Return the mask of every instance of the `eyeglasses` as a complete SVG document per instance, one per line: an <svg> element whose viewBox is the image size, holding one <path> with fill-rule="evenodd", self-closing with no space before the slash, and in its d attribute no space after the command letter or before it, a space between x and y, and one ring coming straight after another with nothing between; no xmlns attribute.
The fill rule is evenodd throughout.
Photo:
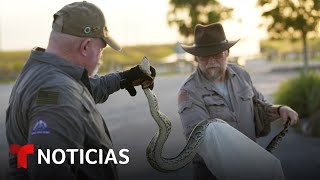
<svg viewBox="0 0 320 180"><path fill-rule="evenodd" d="M198 56L198 59L201 61L207 61L211 58L215 60L218 60L223 58L224 56L224 52L220 52L220 53L214 55L204 56Z"/></svg>

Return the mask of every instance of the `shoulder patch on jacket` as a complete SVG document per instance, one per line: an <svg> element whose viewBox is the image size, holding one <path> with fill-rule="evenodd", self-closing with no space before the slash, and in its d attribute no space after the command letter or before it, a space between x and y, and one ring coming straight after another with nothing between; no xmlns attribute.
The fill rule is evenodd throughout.
<svg viewBox="0 0 320 180"><path fill-rule="evenodd" d="M43 90L40 89L37 93L36 105L37 104L58 104L59 96L59 91L55 91Z"/></svg>
<svg viewBox="0 0 320 180"><path fill-rule="evenodd" d="M40 119L36 122L36 123L32 130L32 131L31 135L42 134L49 134L50 132L48 128L48 126L46 122L44 120Z"/></svg>

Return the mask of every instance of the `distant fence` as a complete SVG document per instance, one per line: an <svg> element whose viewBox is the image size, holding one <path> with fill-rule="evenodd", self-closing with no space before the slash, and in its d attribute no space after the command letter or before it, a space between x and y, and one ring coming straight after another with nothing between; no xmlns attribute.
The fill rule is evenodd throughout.
<svg viewBox="0 0 320 180"><path fill-rule="evenodd" d="M271 52L265 53L264 54L266 55L267 59L271 61L274 60L286 61L295 60L302 60L304 56L304 53L302 52L290 51L292 52L287 52L283 53L275 52L269 53ZM316 51L310 50L308 52L308 59L316 60L320 60L320 51Z"/></svg>
<svg viewBox="0 0 320 180"><path fill-rule="evenodd" d="M156 70L158 74L164 73L178 73L191 72L194 70L195 66L193 60L192 62L183 60L181 60L177 61L168 63L156 62L151 62L151 64ZM107 71L109 72L122 71L130 68L134 66L136 64L108 64Z"/></svg>

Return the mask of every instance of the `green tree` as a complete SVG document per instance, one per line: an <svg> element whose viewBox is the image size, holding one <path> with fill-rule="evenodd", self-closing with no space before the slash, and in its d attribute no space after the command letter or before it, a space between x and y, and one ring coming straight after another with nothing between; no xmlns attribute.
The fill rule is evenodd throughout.
<svg viewBox="0 0 320 180"><path fill-rule="evenodd" d="M312 36L315 37L319 31L320 9L320 0L258 0L258 6L262 7L263 12L262 16L267 20L263 22L268 25L268 31L270 39L282 39L286 38L293 39L302 39L303 43L304 65L304 72L308 72L308 62L307 43L307 39Z"/></svg>
<svg viewBox="0 0 320 180"><path fill-rule="evenodd" d="M181 35L186 38L186 41L190 43L193 38L193 34L195 25L199 23L202 24L207 24L221 21L229 18L233 9L221 5L218 1L214 0L170 0L170 9L168 13L168 22L170 26L177 26Z"/></svg>

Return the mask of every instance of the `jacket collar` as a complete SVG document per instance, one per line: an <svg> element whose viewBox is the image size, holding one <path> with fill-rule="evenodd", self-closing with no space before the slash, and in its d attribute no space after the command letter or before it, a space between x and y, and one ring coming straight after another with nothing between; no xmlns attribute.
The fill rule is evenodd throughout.
<svg viewBox="0 0 320 180"><path fill-rule="evenodd" d="M59 69L70 76L76 80L81 80L85 73L88 77L88 73L86 69L77 65L73 64L62 58L56 55L51 53L45 52L45 49L38 47L36 48L34 48L31 52L30 59L33 60L44 63L52 65Z"/></svg>

